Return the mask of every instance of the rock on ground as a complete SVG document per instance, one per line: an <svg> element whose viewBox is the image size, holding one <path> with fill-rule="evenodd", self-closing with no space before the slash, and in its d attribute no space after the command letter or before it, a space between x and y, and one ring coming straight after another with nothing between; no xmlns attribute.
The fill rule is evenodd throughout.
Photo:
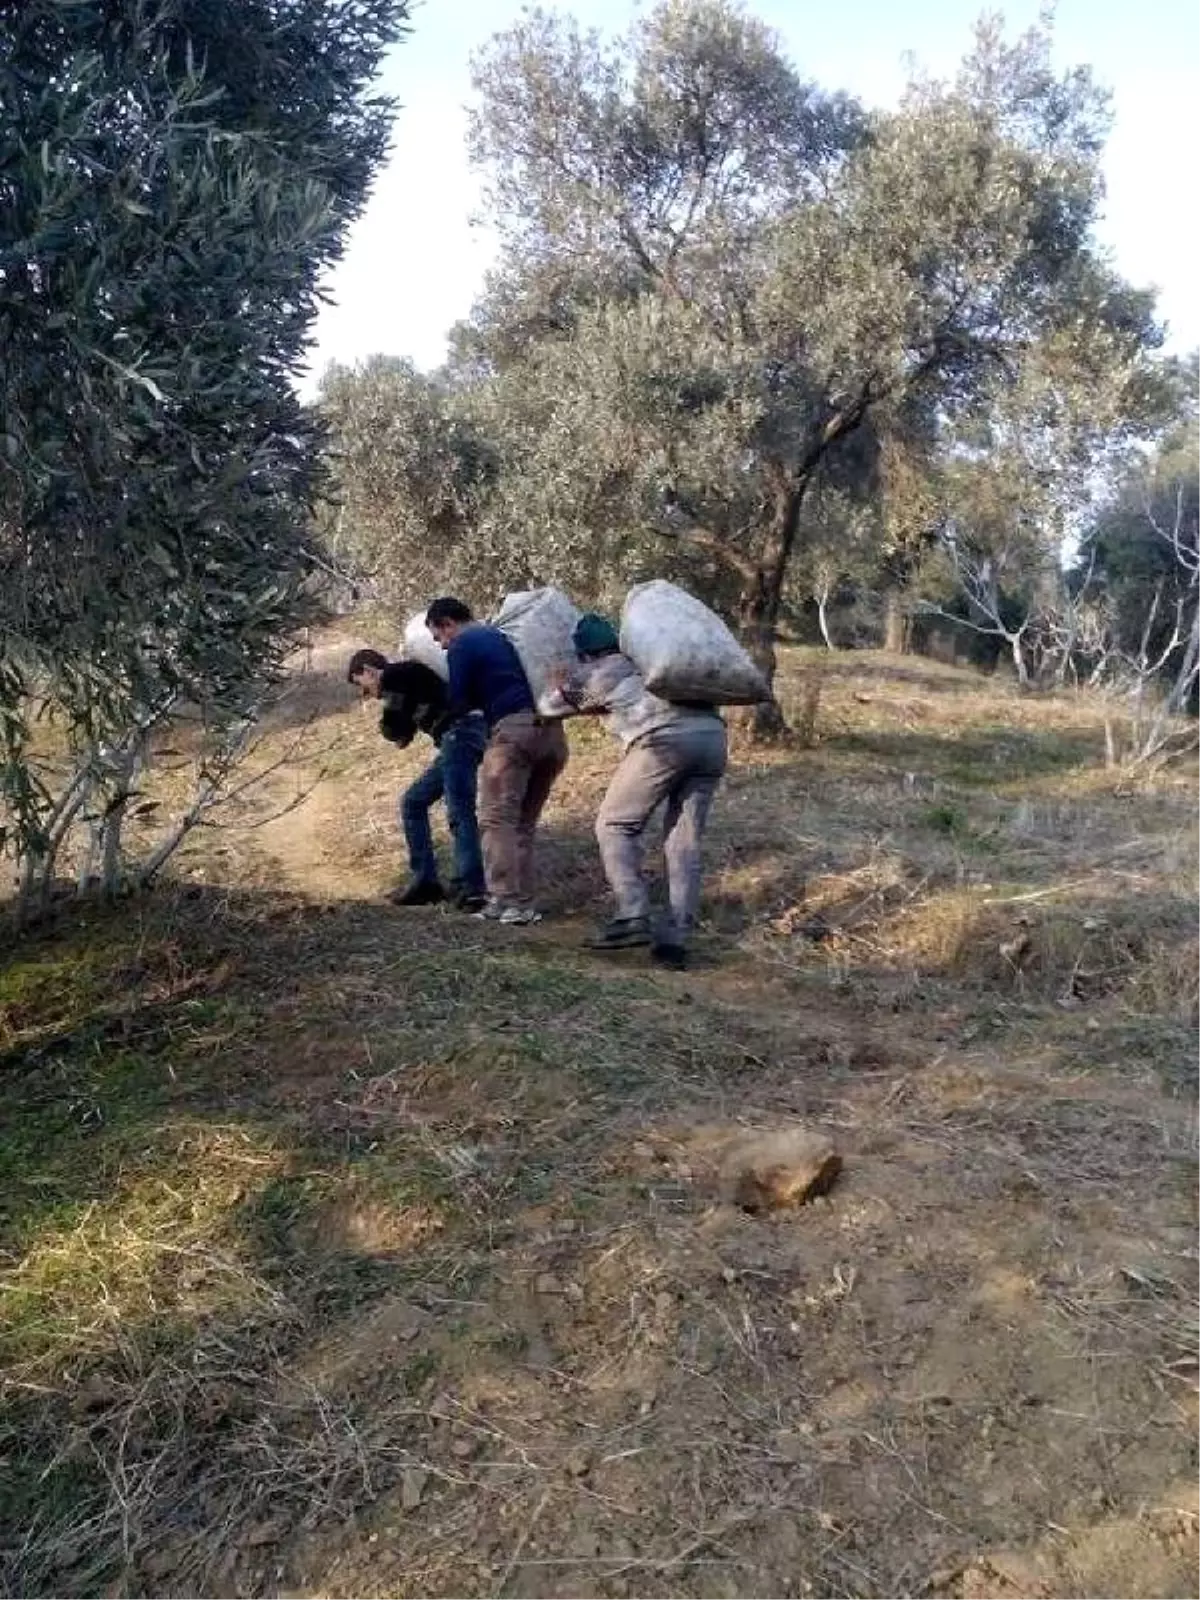
<svg viewBox="0 0 1200 1600"><path fill-rule="evenodd" d="M829 1138L810 1129L794 1128L771 1133L748 1135L735 1141L724 1154L721 1177L730 1199L748 1211L761 1212L797 1207L828 1191L842 1170L842 1158Z"/></svg>

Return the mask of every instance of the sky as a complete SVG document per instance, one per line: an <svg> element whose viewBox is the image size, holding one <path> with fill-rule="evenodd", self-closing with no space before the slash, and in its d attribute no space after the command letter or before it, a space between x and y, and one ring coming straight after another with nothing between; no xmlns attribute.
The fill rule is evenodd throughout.
<svg viewBox="0 0 1200 1600"><path fill-rule="evenodd" d="M471 98L470 57L492 35L519 20L522 0L419 0L411 9L411 33L386 58L381 84L400 101L392 153L327 285L333 303L321 310L303 393L309 398L329 362L351 363L376 353L407 357L424 370L441 364L450 327L469 312L495 254L491 233L471 220L479 206L479 183L466 157L466 107ZM1195 262L1200 249L1196 188L1196 109L1200 101L1200 9L1190 0L1058 0L1054 25L1055 55L1061 67L1087 63L1112 94L1115 120L1105 156L1106 204L1098 236L1119 270L1135 284L1156 286L1171 348L1184 353L1200 344ZM773 27L800 74L825 88L849 90L870 106L894 105L914 63L936 76L949 75L969 48L980 0L852 0L843 11L811 0L749 0L746 9ZM577 0L544 8L571 13L585 26L620 34L643 7L634 0ZM1010 35L1037 21L1042 0L1015 0L1002 8Z"/></svg>

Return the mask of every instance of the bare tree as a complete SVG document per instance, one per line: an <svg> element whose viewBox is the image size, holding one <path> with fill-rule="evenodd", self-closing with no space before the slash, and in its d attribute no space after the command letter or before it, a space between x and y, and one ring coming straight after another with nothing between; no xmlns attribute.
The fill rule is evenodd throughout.
<svg viewBox="0 0 1200 1600"><path fill-rule="evenodd" d="M1039 608L1033 605L1024 608L1020 621L1014 624L1006 614L1009 610L1004 601L1003 579L1010 570L1020 570L1007 552L976 555L959 539L951 527L941 540L941 552L948 564L956 589L966 601L968 610L965 615L930 600L918 601L917 610L923 614L937 616L982 635L1001 639L1007 648L1020 686L1028 689L1035 681L1033 644L1041 635Z"/></svg>
<svg viewBox="0 0 1200 1600"><path fill-rule="evenodd" d="M1195 519L1187 516L1184 486L1177 487L1170 521L1164 521L1147 494L1142 503L1148 525L1171 553L1170 586L1166 574L1153 585L1136 649L1113 647L1111 675L1116 689L1129 699L1130 723L1125 750L1119 749L1111 723L1105 724L1109 764L1141 765L1196 743L1194 723L1180 727L1180 720L1193 701L1200 678L1200 544Z"/></svg>

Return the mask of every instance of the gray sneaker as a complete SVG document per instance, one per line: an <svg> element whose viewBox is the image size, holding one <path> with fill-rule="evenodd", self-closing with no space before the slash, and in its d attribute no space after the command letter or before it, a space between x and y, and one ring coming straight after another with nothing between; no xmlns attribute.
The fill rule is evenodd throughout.
<svg viewBox="0 0 1200 1600"><path fill-rule="evenodd" d="M482 908L473 913L474 920L495 921L500 921L504 914L504 908L500 902L494 898L488 898Z"/></svg>
<svg viewBox="0 0 1200 1600"><path fill-rule="evenodd" d="M501 911L498 919L503 926L523 926L537 923L542 920L542 914L531 907L516 907L508 906Z"/></svg>

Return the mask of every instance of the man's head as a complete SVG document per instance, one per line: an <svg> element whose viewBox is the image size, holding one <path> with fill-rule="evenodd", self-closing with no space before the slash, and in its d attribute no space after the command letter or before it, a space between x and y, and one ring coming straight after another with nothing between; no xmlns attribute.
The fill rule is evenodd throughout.
<svg viewBox="0 0 1200 1600"><path fill-rule="evenodd" d="M426 615L426 625L437 642L444 648L448 648L461 630L472 622L472 613L465 603L455 597L441 597L433 602Z"/></svg>
<svg viewBox="0 0 1200 1600"><path fill-rule="evenodd" d="M617 653L620 647L617 632L607 619L595 613L585 613L576 624L572 636L572 642L577 654L586 659Z"/></svg>
<svg viewBox="0 0 1200 1600"><path fill-rule="evenodd" d="M376 650L365 648L357 651L350 659L347 676L348 681L357 686L365 697L380 698L382 673L389 663L386 657Z"/></svg>

